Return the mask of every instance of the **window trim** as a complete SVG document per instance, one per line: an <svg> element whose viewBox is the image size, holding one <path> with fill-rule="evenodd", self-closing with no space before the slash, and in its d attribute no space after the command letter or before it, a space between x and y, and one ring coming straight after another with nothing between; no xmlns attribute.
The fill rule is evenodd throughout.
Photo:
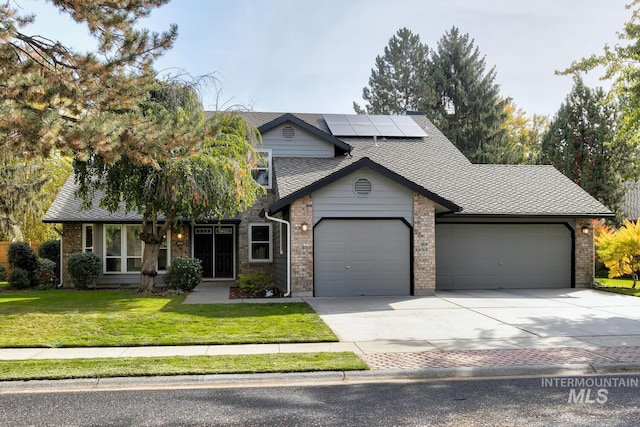
<svg viewBox="0 0 640 427"><path fill-rule="evenodd" d="M141 256L129 256L127 252L127 230L141 227L137 224L117 223L104 223L102 229L103 240L102 245L103 249L102 254L103 270L103 274L107 275L124 274L131 275L136 274L140 274L140 271L127 271L127 259L140 258L141 262L144 256L145 243L140 239L141 249ZM109 226L113 226L120 227L121 232L120 241L121 252L119 256L107 256L107 244L106 231ZM120 258L120 271L107 271L107 258ZM166 266L168 267L171 262L171 230L168 230L166 236L166 251L167 255ZM164 270L158 270L159 273L165 273L166 269ZM94 248L95 246L95 232L94 234ZM158 263L156 263L156 269L158 269Z"/></svg>
<svg viewBox="0 0 640 427"><path fill-rule="evenodd" d="M259 148L255 150L261 157L266 158L267 162L266 168L262 167L255 167L251 170L266 170L268 177L268 184L263 186L267 189L272 189L273 168L272 167L272 149L264 148Z"/></svg>
<svg viewBox="0 0 640 427"><path fill-rule="evenodd" d="M273 262L273 234L272 223L261 222L259 223L248 223L248 258L249 262L254 263L268 263ZM252 248L254 243L268 243L268 248L267 252L268 258L260 259L253 259L253 253ZM252 240L252 231L253 227L268 227L269 238L268 241L256 240Z"/></svg>
<svg viewBox="0 0 640 427"><path fill-rule="evenodd" d="M95 239L96 237L95 232L95 228L94 224L82 224L82 252L85 253L89 252L90 253L95 253ZM87 231L90 227L91 231L92 237L92 246L86 246L87 240Z"/></svg>

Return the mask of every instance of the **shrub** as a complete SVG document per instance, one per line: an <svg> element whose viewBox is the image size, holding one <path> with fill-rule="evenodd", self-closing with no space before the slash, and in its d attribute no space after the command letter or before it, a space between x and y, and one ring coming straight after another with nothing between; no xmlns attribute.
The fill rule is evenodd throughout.
<svg viewBox="0 0 640 427"><path fill-rule="evenodd" d="M50 260L55 263L55 271L56 277L60 277L60 240L49 240L44 242L40 245L38 249L38 253L39 257Z"/></svg>
<svg viewBox="0 0 640 427"><path fill-rule="evenodd" d="M197 259L182 257L184 258L176 258L171 261L171 263L163 277L163 280L169 289L188 291L192 290L202 281L202 268L201 261Z"/></svg>
<svg viewBox="0 0 640 427"><path fill-rule="evenodd" d="M25 270L28 272L34 272L37 267L36 255L29 245L25 242L14 242L9 246L8 253L8 260L11 266L11 267L18 268Z"/></svg>
<svg viewBox="0 0 640 427"><path fill-rule="evenodd" d="M21 268L17 267L13 269L9 279L10 286L16 289L24 289L29 288L31 284L31 280L29 272Z"/></svg>
<svg viewBox="0 0 640 427"><path fill-rule="evenodd" d="M2 281L6 279L7 275L7 271L5 266L1 264L0 265L0 281Z"/></svg>
<svg viewBox="0 0 640 427"><path fill-rule="evenodd" d="M54 287L57 278L56 273L56 263L55 263L49 259L43 258L39 258L37 261L37 268L35 274L40 287L46 289Z"/></svg>
<svg viewBox="0 0 640 427"><path fill-rule="evenodd" d="M102 270L102 264L99 257L92 253L73 253L69 258L67 262L67 270L76 288L83 289L95 288L97 280Z"/></svg>
<svg viewBox="0 0 640 427"><path fill-rule="evenodd" d="M260 296L264 297L267 291L273 289L274 285L269 275L265 273L251 273L247 274L238 274L238 280L240 289L254 296Z"/></svg>

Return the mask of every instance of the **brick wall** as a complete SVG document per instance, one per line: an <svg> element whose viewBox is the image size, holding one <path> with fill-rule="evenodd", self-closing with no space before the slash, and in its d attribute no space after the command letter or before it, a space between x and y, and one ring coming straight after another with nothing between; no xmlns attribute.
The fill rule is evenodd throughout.
<svg viewBox="0 0 640 427"><path fill-rule="evenodd" d="M436 264L435 259L435 206L432 201L419 194L414 194L414 209L413 249L414 295L433 295L435 291Z"/></svg>
<svg viewBox="0 0 640 427"><path fill-rule="evenodd" d="M259 216L260 211L264 208L266 208L275 201L275 194L270 190L267 195L261 196L251 208L241 214L241 221L238 227L238 274L255 273L265 273L270 275L275 281L275 270L273 262L249 262L249 237L248 233L249 227L249 223L261 223L272 224L272 222ZM272 244L272 251L274 250Z"/></svg>
<svg viewBox="0 0 640 427"><path fill-rule="evenodd" d="M593 283L595 270L594 233L592 223L592 219L587 218L585 219L576 219L575 238L575 287L591 287ZM589 228L589 234L583 234L582 229L584 226Z"/></svg>
<svg viewBox="0 0 640 427"><path fill-rule="evenodd" d="M72 287L71 278L66 269L67 264L69 256L75 253L82 252L82 224L76 223L63 223L63 233L61 250L63 261L62 284L66 287Z"/></svg>
<svg viewBox="0 0 640 427"><path fill-rule="evenodd" d="M309 195L292 202L290 210L291 232L291 287L293 296L309 296L313 295L313 205L311 196ZM308 229L305 231L302 230L302 223L308 224Z"/></svg>

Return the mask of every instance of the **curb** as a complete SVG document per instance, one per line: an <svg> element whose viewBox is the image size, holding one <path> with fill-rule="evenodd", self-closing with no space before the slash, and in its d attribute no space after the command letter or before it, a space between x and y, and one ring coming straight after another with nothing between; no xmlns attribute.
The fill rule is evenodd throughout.
<svg viewBox="0 0 640 427"><path fill-rule="evenodd" d="M257 387L329 384L341 384L367 382L414 380L479 379L512 377L601 375L617 373L623 374L640 373L640 363L593 363L588 364L522 365L471 367L363 371L339 371L249 374L223 374L143 377L122 377L91 379L10 381L0 382L0 394L13 394L38 392L45 393L83 391L131 390L139 389L194 388Z"/></svg>

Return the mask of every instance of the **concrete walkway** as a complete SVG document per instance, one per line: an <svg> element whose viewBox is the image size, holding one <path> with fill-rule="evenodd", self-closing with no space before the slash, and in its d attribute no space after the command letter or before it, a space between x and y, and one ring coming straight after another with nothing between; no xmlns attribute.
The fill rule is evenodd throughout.
<svg viewBox="0 0 640 427"><path fill-rule="evenodd" d="M57 359L113 357L200 356L309 352L336 352L349 351L358 354L374 371L387 372L461 368L468 369L487 368L494 372L527 373L533 367L585 368L589 371L608 369L640 371L640 299L586 289L507 291L441 292L434 297L320 298L274 298L239 300L229 300L229 284L207 283L199 287L185 299L184 304L308 302L340 338L340 342L326 343L225 345L83 348L44 348L0 349L0 360Z"/></svg>

